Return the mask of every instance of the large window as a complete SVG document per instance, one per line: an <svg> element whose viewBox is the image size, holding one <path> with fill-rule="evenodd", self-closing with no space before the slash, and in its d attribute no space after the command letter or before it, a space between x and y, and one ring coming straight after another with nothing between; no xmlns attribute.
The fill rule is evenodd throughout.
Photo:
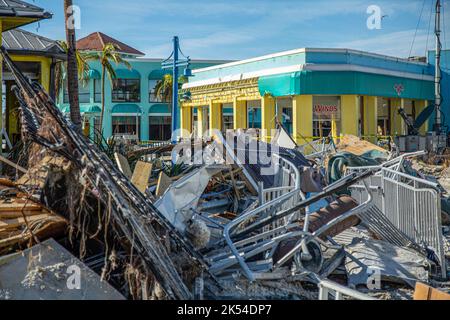
<svg viewBox="0 0 450 320"><path fill-rule="evenodd" d="M112 124L113 134L116 136L136 136L139 138L140 134L139 133L139 129L140 117L138 116L113 116L112 119Z"/></svg>
<svg viewBox="0 0 450 320"><path fill-rule="evenodd" d="M149 80L149 102L163 102L161 98L161 97L158 96L156 91L155 89L157 84L159 80Z"/></svg>
<svg viewBox="0 0 450 320"><path fill-rule="evenodd" d="M113 79L112 102L140 102L140 79Z"/></svg>
<svg viewBox="0 0 450 320"><path fill-rule="evenodd" d="M100 103L101 101L101 80L99 79L95 79L94 82L94 102L96 103Z"/></svg>
<svg viewBox="0 0 450 320"><path fill-rule="evenodd" d="M255 129L261 129L261 120L262 116L261 111L261 101L259 100L255 100L253 101L248 101L247 104L247 109L248 115L247 120L248 118L248 128L250 129L254 128Z"/></svg>
<svg viewBox="0 0 450 320"><path fill-rule="evenodd" d="M159 141L167 141L171 139L172 132L171 129L171 116L150 116L149 119L149 134L150 140Z"/></svg>
<svg viewBox="0 0 450 320"><path fill-rule="evenodd" d="M90 94L89 81L80 81L79 84L79 102L82 103L90 103Z"/></svg>
<svg viewBox="0 0 450 320"><path fill-rule="evenodd" d="M79 89L79 102L82 103L90 103L90 92L89 81L80 81L78 85L79 86L78 91ZM64 84L63 103L69 103L68 87L68 83L65 79Z"/></svg>
<svg viewBox="0 0 450 320"><path fill-rule="evenodd" d="M390 135L390 107L388 99L380 98L378 99L377 112L377 118L378 116L377 122L378 126L377 130L377 134L380 136L386 136Z"/></svg>
<svg viewBox="0 0 450 320"><path fill-rule="evenodd" d="M313 99L313 133L314 137L319 138L325 137L329 136L333 129L333 124L335 127L336 135L340 136L341 116L341 112L340 97L336 96L315 96Z"/></svg>

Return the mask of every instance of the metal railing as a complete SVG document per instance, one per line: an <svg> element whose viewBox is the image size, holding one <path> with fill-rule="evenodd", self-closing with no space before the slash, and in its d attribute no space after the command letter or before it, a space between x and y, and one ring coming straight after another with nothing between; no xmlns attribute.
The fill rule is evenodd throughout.
<svg viewBox="0 0 450 320"><path fill-rule="evenodd" d="M402 163L410 154L393 160L389 163L381 165L379 173L363 181L369 185L369 190L360 183L349 187L352 197L361 204L369 197L368 191L372 192L377 212L381 212L387 220L407 237L414 247L432 249L438 261L441 276L446 279L446 262L442 231L441 212L441 192L438 184L406 174L402 172ZM367 169L365 168L349 168L349 172L354 173ZM389 238L388 241L401 246L404 241L399 242Z"/></svg>
<svg viewBox="0 0 450 320"><path fill-rule="evenodd" d="M334 298L334 300L345 300L345 296L351 299L362 300L378 300L370 296L349 288L328 280L323 280L318 284L319 292L319 300L329 300L331 294Z"/></svg>

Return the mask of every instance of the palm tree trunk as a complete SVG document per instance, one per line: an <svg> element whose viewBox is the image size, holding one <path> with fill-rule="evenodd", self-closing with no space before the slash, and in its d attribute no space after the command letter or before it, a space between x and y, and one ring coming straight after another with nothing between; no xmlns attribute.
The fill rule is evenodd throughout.
<svg viewBox="0 0 450 320"><path fill-rule="evenodd" d="M105 90L106 70L105 66L102 66L102 76L101 95L101 107L100 126L100 131L103 136L103 125L105 106Z"/></svg>
<svg viewBox="0 0 450 320"><path fill-rule="evenodd" d="M70 105L70 117L72 122L75 126L77 130L81 131L81 118L79 102L78 74L78 69L76 55L76 43L75 30L73 26L70 22L72 22L72 18L69 12L70 8L73 4L72 0L64 0L65 20L66 37L68 46L67 59L67 66L68 88L69 101Z"/></svg>

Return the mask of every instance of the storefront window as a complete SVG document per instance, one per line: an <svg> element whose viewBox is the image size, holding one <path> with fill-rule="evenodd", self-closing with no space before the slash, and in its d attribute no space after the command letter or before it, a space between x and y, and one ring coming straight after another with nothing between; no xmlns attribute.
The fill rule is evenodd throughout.
<svg viewBox="0 0 450 320"><path fill-rule="evenodd" d="M222 105L222 130L225 134L228 130L233 130L234 128L233 106L233 104L231 103L227 103Z"/></svg>
<svg viewBox="0 0 450 320"><path fill-rule="evenodd" d="M136 116L113 116L112 119L112 124L113 134L116 136L124 136L122 135L131 136L135 136L139 137L139 129L140 117Z"/></svg>
<svg viewBox="0 0 450 320"><path fill-rule="evenodd" d="M380 136L386 136L390 135L390 111L388 99L378 98L377 113L378 117L377 122L378 126L377 130L377 134Z"/></svg>
<svg viewBox="0 0 450 320"><path fill-rule="evenodd" d="M327 137L333 132L333 128L338 136L340 134L341 120L341 112L340 97L336 96L317 96L313 98L313 134L316 139L318 138Z"/></svg>
<svg viewBox="0 0 450 320"><path fill-rule="evenodd" d="M171 116L150 116L149 119L149 131L150 139L156 141L167 141L171 139L171 133L172 135L171 126Z"/></svg>
<svg viewBox="0 0 450 320"><path fill-rule="evenodd" d="M224 114L223 117L223 125L222 127L224 132L227 132L227 130L233 130L234 126L234 119L233 114Z"/></svg>
<svg viewBox="0 0 450 320"><path fill-rule="evenodd" d="M140 102L140 79L113 79L112 102Z"/></svg>
<svg viewBox="0 0 450 320"><path fill-rule="evenodd" d="M262 117L261 110L261 101L259 100L255 100L253 101L248 101L247 104L248 118L247 116L248 122L248 128L251 129L261 129L262 125L261 121Z"/></svg>
<svg viewBox="0 0 450 320"><path fill-rule="evenodd" d="M278 111L279 109L282 114L282 124L291 135L293 132L293 128L292 107L292 98L277 98L277 102L276 100Z"/></svg>

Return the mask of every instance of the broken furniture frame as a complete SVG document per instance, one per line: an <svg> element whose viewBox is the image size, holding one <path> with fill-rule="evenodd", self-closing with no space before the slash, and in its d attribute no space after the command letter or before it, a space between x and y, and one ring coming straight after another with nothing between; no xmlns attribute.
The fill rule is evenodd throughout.
<svg viewBox="0 0 450 320"><path fill-rule="evenodd" d="M319 166L323 166L326 156L330 153L336 152L336 147L333 139L331 135L328 137L324 137L322 138L297 147L298 151L305 155L306 159L311 160L317 161ZM308 147L313 149L314 152L309 154L305 151ZM327 143L328 139L331 142Z"/></svg>
<svg viewBox="0 0 450 320"><path fill-rule="evenodd" d="M322 260L320 244L330 247L318 237L339 222L353 215L364 216L364 212L374 206L371 195L366 202L328 223L314 233L309 232L309 213L305 210L303 229L301 230L298 224L293 223L292 217L312 204L330 195L370 176L373 172L369 171L359 175L353 174L330 186L326 190L287 209L280 209L285 202L299 195L299 191L295 190L242 215L226 225L223 232L224 239L229 250L222 250L218 253L214 252L205 259L211 263L210 272L217 275L235 264L239 264L248 280L253 281L258 278L258 274L251 270L250 264L245 261L265 251L264 261L271 259L281 241L292 239L298 240L295 247L279 259L275 265L271 266L272 261L269 261L267 270L273 271L281 267L293 257L297 266L302 267L302 261L307 263L315 258L317 264L313 264L316 272L320 270ZM282 220L282 225L264 232L265 227L270 226ZM237 228L246 223L251 223L245 227Z"/></svg>

